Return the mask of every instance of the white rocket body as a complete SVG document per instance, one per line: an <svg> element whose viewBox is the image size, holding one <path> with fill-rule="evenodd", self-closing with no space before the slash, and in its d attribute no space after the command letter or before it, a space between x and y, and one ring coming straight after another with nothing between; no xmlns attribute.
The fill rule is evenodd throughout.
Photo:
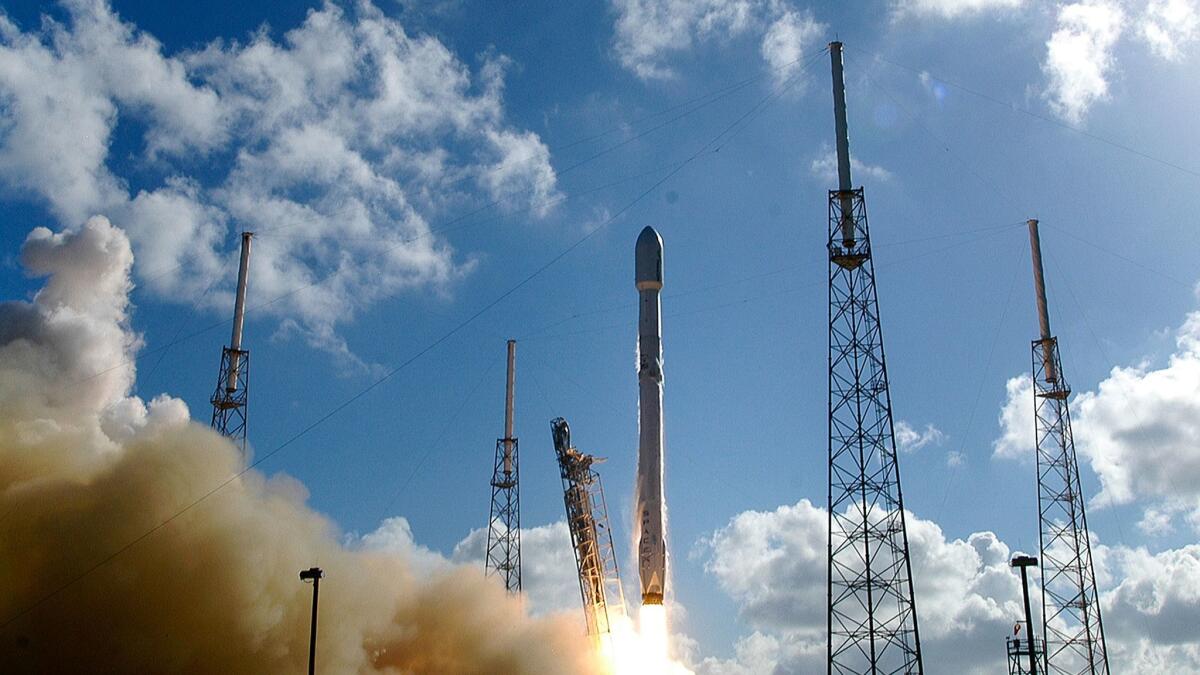
<svg viewBox="0 0 1200 675"><path fill-rule="evenodd" d="M663 284L663 246L661 238L653 228L645 227L637 240L635 254L635 276L639 297L638 345L639 413L639 445L636 512L639 519L638 563L643 604L662 604L665 591L666 557L663 485L663 444L662 401L663 383L660 294Z"/></svg>

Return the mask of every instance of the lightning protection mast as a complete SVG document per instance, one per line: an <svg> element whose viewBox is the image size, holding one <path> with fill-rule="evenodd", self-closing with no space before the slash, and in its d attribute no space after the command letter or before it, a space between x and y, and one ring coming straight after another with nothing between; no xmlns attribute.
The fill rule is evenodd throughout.
<svg viewBox="0 0 1200 675"><path fill-rule="evenodd" d="M519 593L521 589L521 561L518 442L514 435L514 405L516 340L507 340L507 366L504 437L497 440L493 475L491 483L492 491L485 570L486 576L498 575L503 578L506 589L511 593Z"/></svg>
<svg viewBox="0 0 1200 675"><path fill-rule="evenodd" d="M832 674L923 673L907 535L893 427L893 421L863 189L852 187L849 155L841 42L829 45L831 53L839 187L829 192L829 471L828 612L828 672Z"/></svg>
<svg viewBox="0 0 1200 675"><path fill-rule="evenodd" d="M1108 675L1109 669L1082 492L1068 406L1069 388L1064 378L1057 342L1050 329L1037 219L1028 221L1040 332L1040 339L1032 341L1039 519L1043 610L1042 614L1047 670L1051 675Z"/></svg>
<svg viewBox="0 0 1200 675"><path fill-rule="evenodd" d="M587 633L598 646L604 635L611 633L612 619L624 613L624 599L603 490L599 475L592 467L599 459L581 452L571 445L570 428L565 418L555 418L550 424L563 487L566 516L576 560Z"/></svg>
<svg viewBox="0 0 1200 675"><path fill-rule="evenodd" d="M247 408L248 390L249 351L242 349L242 338L250 252L253 233L244 231L241 236L241 251L230 346L223 348L217 385L211 400L213 411L211 426L221 434L235 441L244 451L246 439L248 412Z"/></svg>

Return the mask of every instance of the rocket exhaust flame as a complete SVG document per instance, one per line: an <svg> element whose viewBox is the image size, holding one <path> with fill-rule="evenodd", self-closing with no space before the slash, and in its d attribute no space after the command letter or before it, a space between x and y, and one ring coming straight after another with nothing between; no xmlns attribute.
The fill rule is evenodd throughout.
<svg viewBox="0 0 1200 675"><path fill-rule="evenodd" d="M635 280L639 295L638 345L639 413L639 445L637 487L638 562L643 605L661 605L665 594L666 574L666 549L664 524L662 390L663 384L660 293L663 286L663 245L661 237L652 227L645 227L639 236L635 248Z"/></svg>

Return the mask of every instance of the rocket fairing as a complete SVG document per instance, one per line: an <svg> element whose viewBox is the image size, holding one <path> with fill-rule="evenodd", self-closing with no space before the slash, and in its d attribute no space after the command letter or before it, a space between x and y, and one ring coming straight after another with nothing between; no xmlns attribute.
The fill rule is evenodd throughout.
<svg viewBox="0 0 1200 675"><path fill-rule="evenodd" d="M660 294L663 284L663 245L661 237L652 227L646 226L638 237L635 252L635 280L639 295L638 351L639 407L639 444L636 512L640 520L639 527L638 561L643 604L662 604L665 591L666 557L663 485L662 362Z"/></svg>

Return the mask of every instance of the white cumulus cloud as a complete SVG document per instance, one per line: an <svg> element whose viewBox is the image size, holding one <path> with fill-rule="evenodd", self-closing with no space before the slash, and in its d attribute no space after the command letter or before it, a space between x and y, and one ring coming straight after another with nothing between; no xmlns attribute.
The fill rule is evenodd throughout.
<svg viewBox="0 0 1200 675"><path fill-rule="evenodd" d="M1058 7L1057 26L1047 43L1047 56L1042 68L1049 82L1045 94L1054 113L1073 125L1081 123L1092 105L1109 98L1110 78L1115 67L1114 48L1125 27L1126 15L1120 4L1109 0L1088 0Z"/></svg>
<svg viewBox="0 0 1200 675"><path fill-rule="evenodd" d="M1020 8L1025 4L1025 0L894 0L894 4L897 14L917 16L932 16L948 19L958 18L964 16L974 16L993 10L1010 10Z"/></svg>
<svg viewBox="0 0 1200 675"><path fill-rule="evenodd" d="M788 9L771 23L762 39L761 52L764 59L770 68L776 85L782 85L794 76L801 68L804 55L812 51L812 47L819 42L824 32L824 25L817 23L810 12L801 13L793 9Z"/></svg>
<svg viewBox="0 0 1200 675"><path fill-rule="evenodd" d="M297 329L315 346L352 358L335 328L384 297L417 287L444 289L472 269L431 227L430 221L482 200L546 215L559 194L548 148L536 134L512 126L505 121L504 80L508 59L487 54L474 72L436 37L414 34L368 1L344 7L331 1L309 11L304 21L276 38L261 30L244 42L216 40L191 51L168 54L154 36L125 21L103 0L63 0L66 18L25 30L0 13L0 127L0 186L45 204L64 226L75 226L94 214L104 215L128 233L139 259L133 273L152 292L193 302L216 278L220 280L205 302L224 311L231 302L232 273L239 229L259 232L252 259L249 307L282 317L281 326ZM134 165L159 172L163 178L132 195L109 159L116 125L129 125L143 145Z"/></svg>
<svg viewBox="0 0 1200 675"><path fill-rule="evenodd" d="M699 552L707 557L706 570L733 601L750 631L738 640L733 658L691 658L698 675L737 675L818 672L825 668L827 514L823 509L803 500L771 511L745 511L701 541ZM1023 617L1019 577L1008 564L1015 552L992 532L980 531L963 538L949 538L936 523L908 514L907 523L925 666L931 670L981 675L1005 670L1003 639L1011 634L1013 623ZM1200 547L1190 546L1153 553L1142 548L1096 545L1095 550L1109 651L1116 670L1140 674L1195 672L1200 659L1200 638L1192 628L1200 622ZM1030 592L1037 598L1036 575Z"/></svg>
<svg viewBox="0 0 1200 675"><path fill-rule="evenodd" d="M742 618L755 631L739 640L734 660L709 659L696 664L698 673L717 675L765 672L815 672L825 666L827 511L803 500L768 512L747 511L737 515L702 543L709 556L705 566L720 588L733 599ZM908 514L907 522L922 639L927 665L947 672L982 673L1003 669L1002 639L1020 613L1018 579L1007 566L1011 551L990 532L977 532L964 539L948 539L935 523Z"/></svg>
<svg viewBox="0 0 1200 675"><path fill-rule="evenodd" d="M760 52L778 82L789 79L801 64L796 62L824 32L825 26L815 21L810 12L798 10L781 0L610 0L616 15L614 49L621 64L643 80L672 78L676 74L669 63L671 56L684 53L701 43L724 40L745 35L761 36Z"/></svg>
<svg viewBox="0 0 1200 675"><path fill-rule="evenodd" d="M1156 55L1168 60L1179 60L1183 55L1183 48L1200 37L1200 11L1196 0L1150 0L1138 22L1138 32L1149 44Z"/></svg>
<svg viewBox="0 0 1200 675"><path fill-rule="evenodd" d="M1100 478L1101 490L1093 500L1097 505L1140 503L1145 510L1140 529L1154 534L1170 532L1174 516L1184 516L1196 531L1200 531L1200 434L1200 312L1191 312L1175 334L1175 349L1160 368L1144 364L1113 368L1094 390L1077 393L1071 402L1076 450ZM1000 414L1001 436L993 443L997 457L1034 459L1033 395L1031 377L1024 375L1008 380L1006 400Z"/></svg>
<svg viewBox="0 0 1200 675"><path fill-rule="evenodd" d="M915 428L905 420L897 420L894 429L895 439L899 450L903 452L912 452L929 445L941 445L946 439L946 434L931 423L927 423L923 429Z"/></svg>
<svg viewBox="0 0 1200 675"><path fill-rule="evenodd" d="M811 174L832 184L838 180L836 152L827 144L823 144L818 154L812 161L810 165ZM851 167L852 175L859 177L865 176L880 181L888 181L893 177L892 173L882 166L865 163L851 154Z"/></svg>

